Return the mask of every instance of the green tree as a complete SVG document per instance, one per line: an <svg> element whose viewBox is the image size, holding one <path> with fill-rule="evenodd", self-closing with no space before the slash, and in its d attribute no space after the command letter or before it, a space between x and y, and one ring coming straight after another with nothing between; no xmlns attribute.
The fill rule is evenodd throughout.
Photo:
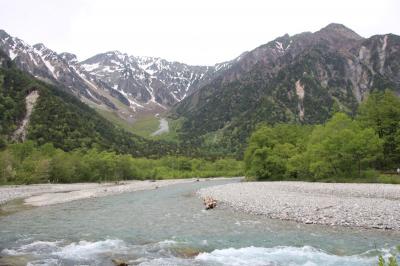
<svg viewBox="0 0 400 266"><path fill-rule="evenodd" d="M381 168L392 168L397 167L400 162L400 99L392 92L388 90L384 92L373 93L369 95L366 101L359 106L357 120L365 127L373 128L378 135L383 141L383 159L381 162Z"/></svg>
<svg viewBox="0 0 400 266"><path fill-rule="evenodd" d="M343 113L338 113L324 125L316 127L312 134L306 153L309 160L309 170L317 179L330 178L347 178L356 177L360 178L364 176L365 171L370 168L372 163L376 161L382 154L382 142L372 128L362 128L359 123L353 120Z"/></svg>
<svg viewBox="0 0 400 266"><path fill-rule="evenodd" d="M22 162L35 151L36 146L34 142L32 141L27 141L23 143L18 143L11 145L10 146L11 151L14 156L18 161Z"/></svg>
<svg viewBox="0 0 400 266"><path fill-rule="evenodd" d="M310 127L297 125L283 124L279 124L273 127L264 125L259 127L252 135L250 138L248 147L246 150L244 159L246 176L258 179L282 179L290 176L288 168L289 167L288 163L292 157L303 151L306 146L308 135L311 129Z"/></svg>
<svg viewBox="0 0 400 266"><path fill-rule="evenodd" d="M7 144L5 140L1 135L0 138L0 151L6 148L7 146Z"/></svg>
<svg viewBox="0 0 400 266"><path fill-rule="evenodd" d="M16 172L14 168L14 160L12 155L9 150L5 150L5 151L0 152L0 183L2 183L13 182L15 178Z"/></svg>
<svg viewBox="0 0 400 266"><path fill-rule="evenodd" d="M58 183L58 182L62 183L66 183L73 182L75 177L76 177L75 172L76 174L76 163L67 153L60 151L53 157L50 163L50 172L49 170L50 181L53 182Z"/></svg>

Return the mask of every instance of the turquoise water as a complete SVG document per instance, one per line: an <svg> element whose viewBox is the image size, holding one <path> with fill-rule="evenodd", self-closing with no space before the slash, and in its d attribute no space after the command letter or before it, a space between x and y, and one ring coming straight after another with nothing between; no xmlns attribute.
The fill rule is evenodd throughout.
<svg viewBox="0 0 400 266"><path fill-rule="evenodd" d="M235 212L227 208L219 208L205 212L200 199L194 193L200 188L234 181L206 181L171 186L155 190L130 193L26 210L6 216L0 217L0 264L6 262L15 264L42 265L113 265L111 259L123 259L133 265L375 265L379 254L387 256L394 246L400 244L400 232L354 229L298 224L291 222L268 219L264 217Z"/></svg>

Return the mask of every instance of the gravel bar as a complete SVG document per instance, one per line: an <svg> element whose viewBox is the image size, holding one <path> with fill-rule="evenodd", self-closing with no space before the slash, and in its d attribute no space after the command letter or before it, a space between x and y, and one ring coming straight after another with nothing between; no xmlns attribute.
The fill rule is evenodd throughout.
<svg viewBox="0 0 400 266"><path fill-rule="evenodd" d="M25 204L35 206L44 206L62 203L89 198L94 198L101 197L134 191L155 189L166 186L177 184L196 182L198 179L190 178L192 179L174 179L151 181L126 181L102 183L85 183L63 184L45 184L29 185L7 186L0 186L0 206L5 203L12 200L22 198L24 199ZM211 180L209 179L200 179L198 180ZM215 179L225 179L223 178L212 178Z"/></svg>
<svg viewBox="0 0 400 266"><path fill-rule="evenodd" d="M400 230L400 185L382 184L363 184L329 183L291 182L281 181L283 182L246 182L215 186L199 190L198 194L203 198L209 196L221 203L228 205L237 210L259 215L265 215L269 218L294 221L306 224L321 224L335 226L341 226L384 229Z"/></svg>

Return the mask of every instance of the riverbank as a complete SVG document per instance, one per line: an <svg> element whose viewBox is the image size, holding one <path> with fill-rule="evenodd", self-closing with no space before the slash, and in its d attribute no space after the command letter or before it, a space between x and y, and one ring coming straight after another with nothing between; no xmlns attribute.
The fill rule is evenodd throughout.
<svg viewBox="0 0 400 266"><path fill-rule="evenodd" d="M131 265L201 265L205 266L226 265L309 265L355 266L377 265L378 255L382 254L386 259L390 252L395 252L400 238L400 231L388 230L367 230L356 228L333 227L299 224L233 211L228 208L220 208L210 211L205 211L202 202L195 193L201 188L238 182L238 179L224 179L173 185L158 189L147 190L71 202L58 205L29 208L0 216L0 265L112 265L112 260L122 260Z"/></svg>
<svg viewBox="0 0 400 266"><path fill-rule="evenodd" d="M197 179L175 179L151 181L126 181L102 183L85 183L63 184L45 184L29 185L7 186L0 186L0 205L12 200L24 198L24 203L33 206L44 206L68 202L81 199L101 197L123 193L144 190L149 190L171 185L184 183L197 182ZM208 179L199 179L201 181Z"/></svg>
<svg viewBox="0 0 400 266"><path fill-rule="evenodd" d="M230 206L237 210L259 215L264 215L272 219L290 220L306 224L320 224L327 225L400 230L400 185L382 184L355 184L333 183L287 182L246 182L216 186L202 189L197 193L202 197L210 196L220 203Z"/></svg>

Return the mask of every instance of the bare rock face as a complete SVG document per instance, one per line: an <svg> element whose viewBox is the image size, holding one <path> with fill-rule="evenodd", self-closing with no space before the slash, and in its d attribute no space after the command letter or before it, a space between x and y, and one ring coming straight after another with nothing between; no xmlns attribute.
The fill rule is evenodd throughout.
<svg viewBox="0 0 400 266"><path fill-rule="evenodd" d="M25 116L17 130L14 132L13 137L14 140L20 140L25 141L27 133L27 129L29 124L31 115L38 99L39 97L39 93L37 90L33 90L26 96L25 100L26 108L26 112Z"/></svg>
<svg viewBox="0 0 400 266"><path fill-rule="evenodd" d="M323 123L330 117L335 105L349 112L355 112L359 104L373 90L393 89L400 96L400 37L392 34L380 35L364 38L341 24L331 24L316 32L305 32L293 36L285 35L242 55L236 59L229 62L229 67L207 84L174 106L172 111L176 117L185 117L184 123L181 128L184 135L201 138L213 133L219 136L227 146L233 143L244 143L257 123L299 122L308 124ZM225 139L234 137L225 143Z"/></svg>
<svg viewBox="0 0 400 266"><path fill-rule="evenodd" d="M355 43L361 42L365 39L359 35L355 32L341 24L331 23L314 34L317 39L324 42L328 43L331 48L338 50L348 50L354 47Z"/></svg>
<svg viewBox="0 0 400 266"><path fill-rule="evenodd" d="M218 73L229 67L228 63L218 64L214 66L193 66L177 62L171 62L160 58L132 56L116 51L108 52L96 55L80 63L74 54L64 52L59 54L40 43L32 46L17 38L11 36L4 31L0 29L0 50L4 51L15 63L19 68L46 82L57 85L74 94L86 103L104 108L132 114L138 111L155 110L167 110L171 107L208 82Z"/></svg>
<svg viewBox="0 0 400 266"><path fill-rule="evenodd" d="M192 66L176 62L170 62L161 58L132 56L116 51L112 51L105 53L96 55L80 63L86 71L109 85L109 86L125 95L132 98L141 104L149 102L159 104L165 107L168 107L180 101L201 85L214 71L214 67L200 66Z"/></svg>
<svg viewBox="0 0 400 266"><path fill-rule="evenodd" d="M298 97L299 101L298 103L299 115L300 120L303 121L304 117L304 107L303 103L305 92L304 87L300 82L300 80L297 80L295 84L296 89L296 93Z"/></svg>

